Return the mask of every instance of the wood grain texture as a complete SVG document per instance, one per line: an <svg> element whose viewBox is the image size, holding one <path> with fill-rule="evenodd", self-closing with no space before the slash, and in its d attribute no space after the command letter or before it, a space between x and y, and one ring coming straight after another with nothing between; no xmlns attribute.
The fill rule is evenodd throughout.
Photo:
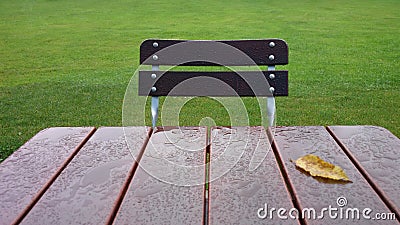
<svg viewBox="0 0 400 225"><path fill-rule="evenodd" d="M381 127L371 126L330 126L328 127L350 156L366 176L367 178L382 195L389 206L399 217L400 214L400 156L400 139L398 138L389 131Z"/></svg>
<svg viewBox="0 0 400 225"><path fill-rule="evenodd" d="M369 215L373 217L376 212L389 213L390 211L378 195L359 172L355 166L333 139L324 127L277 127L274 131L274 139L283 167L287 174L292 188L301 209L310 208L314 208L317 213L317 217L321 215L321 209L330 207L338 209L336 216L339 217L340 208L345 213L348 208L358 208L361 212L366 208L370 208L374 211ZM322 179L317 179L297 169L293 161L307 154L314 154L326 161L341 167L353 183L345 183ZM361 214L359 220L335 219L329 216L326 210L323 220L313 219L306 219L307 224L398 224L397 220L370 220L364 219ZM338 197L345 197L348 204L341 208L337 203Z"/></svg>
<svg viewBox="0 0 400 225"><path fill-rule="evenodd" d="M205 170L205 151L207 140L207 129L203 127L165 127L163 128L157 128L151 137L142 158L140 162L140 166L135 174L129 189L123 201L120 209L115 219L114 224L203 224L203 217Z"/></svg>
<svg viewBox="0 0 400 225"><path fill-rule="evenodd" d="M282 219L278 218L277 214L269 214L269 210L274 207L277 209L282 207L288 209L293 207L290 196L287 190L274 155L263 127L235 127L231 128L223 127L216 127L212 129L211 143L210 182L210 203L209 212L210 224L299 224L298 219ZM258 217L258 211L261 207L265 209L260 212L261 218ZM264 207L267 203L268 207Z"/></svg>
<svg viewBox="0 0 400 225"><path fill-rule="evenodd" d="M94 129L90 127L82 128L54 127L42 130L5 160L0 165L0 224L10 224L14 221L20 220L40 196L46 186L51 184L51 180L56 178L66 160L79 150L78 146L87 138Z"/></svg>
<svg viewBox="0 0 400 225"><path fill-rule="evenodd" d="M133 127L129 128L115 127L104 127L98 129L89 141L84 146L70 163L68 167L64 170L25 218L21 224L104 224L109 215L112 211L116 200L123 184L134 161L133 155L138 154L140 148L146 140L147 136L148 128L144 127ZM132 138L137 145L128 147L125 136L128 138Z"/></svg>

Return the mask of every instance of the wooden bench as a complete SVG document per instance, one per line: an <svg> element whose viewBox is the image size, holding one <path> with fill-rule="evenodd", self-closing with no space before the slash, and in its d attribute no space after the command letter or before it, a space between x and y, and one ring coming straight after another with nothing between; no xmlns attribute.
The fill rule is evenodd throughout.
<svg viewBox="0 0 400 225"><path fill-rule="evenodd" d="M139 96L152 96L151 108L153 128L156 126L158 114L159 96L250 96L267 97L267 101L269 125L273 125L273 120L275 112L275 103L274 96L288 96L288 71L275 71L275 65L284 65L288 63L288 47L285 41L278 39L268 39L264 40L200 41L166 40L147 40L142 43L140 49L140 64L145 65L152 65L152 71L139 71ZM256 67L251 71L236 70L230 71L163 71L159 70L162 65L175 66L221 66L226 67L239 66ZM268 71L258 69L260 65L268 66Z"/></svg>
<svg viewBox="0 0 400 225"><path fill-rule="evenodd" d="M398 218L382 220L372 219L380 213L387 218L399 214L400 199L399 158L400 140L384 128L371 126L331 126L327 127L280 127L266 130L262 127L213 127L209 139L205 127L169 127L152 129L148 127L101 127L97 129L89 127L49 128L40 132L0 164L0 224L234 224L399 224ZM316 179L297 169L292 161L310 152L343 168L350 178L351 183L332 182ZM308 210L313 207L317 212L330 206L345 210L372 208L371 219L332 219L326 212L324 218L282 219L278 217L278 209ZM248 169L251 159L269 146L269 137L273 144L273 149L256 169ZM164 160L181 164L198 166L191 175L187 170L173 169ZM339 207L337 201L339 197L347 199L347 205ZM207 151L212 155L205 165ZM207 178L211 181L206 185L203 181ZM181 185L195 182L199 185ZM172 179L176 179L176 183L168 183ZM209 197L205 192L207 186Z"/></svg>

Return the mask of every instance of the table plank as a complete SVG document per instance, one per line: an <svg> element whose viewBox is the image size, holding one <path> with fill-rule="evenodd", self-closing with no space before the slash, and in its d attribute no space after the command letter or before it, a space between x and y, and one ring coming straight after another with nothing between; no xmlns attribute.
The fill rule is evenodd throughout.
<svg viewBox="0 0 400 225"><path fill-rule="evenodd" d="M330 206L334 208L345 210L349 208L358 208L361 212L366 208L370 208L374 211L369 215L373 216L375 212L385 213L389 213L390 211L342 150L336 143L324 127L277 127L274 136L277 151L282 162L284 170L288 176L289 180L299 206L302 210L306 208L314 208L321 216L321 210ZM352 183L333 182L328 180L316 179L299 170L292 161L307 154L314 154L329 162L341 167L346 172ZM332 219L325 210L324 220L306 219L307 224L375 224L399 224L396 220L388 221L363 219L361 214L361 220ZM337 204L337 199L344 196L347 200L347 205L342 208Z"/></svg>
<svg viewBox="0 0 400 225"><path fill-rule="evenodd" d="M127 128L117 127L101 127L97 131L78 153L68 166L61 174L24 219L21 224L104 224L112 212L119 195L124 182L128 176L128 172L134 163L132 154L138 154L148 135L148 128L144 127L131 127ZM126 143L125 134L129 137L135 140L137 144L128 146Z"/></svg>
<svg viewBox="0 0 400 225"><path fill-rule="evenodd" d="M58 127L56 128L49 128L41 131L0 164L0 224L10 224L19 221L30 209L73 157L79 150L81 146L90 136L95 129L92 127L78 128Z"/></svg>
<svg viewBox="0 0 400 225"><path fill-rule="evenodd" d="M274 155L263 127L235 127L231 128L223 127L216 127L212 129L211 146L210 180L210 206L209 210L210 224L266 224L270 223L275 224L299 224L298 219L282 219L278 218L277 214L266 214L265 209L269 212L272 207L279 208L283 207L289 209L293 207L290 196L287 190ZM257 215L260 208L265 208L260 213L261 218ZM269 207L264 207L266 203Z"/></svg>
<svg viewBox="0 0 400 225"><path fill-rule="evenodd" d="M350 157L361 170L367 178L383 197L391 209L396 212L398 217L400 214L400 158L400 139L384 128L373 126L329 126L328 128L343 147Z"/></svg>
<svg viewBox="0 0 400 225"><path fill-rule="evenodd" d="M158 128L152 135L146 149L140 162L140 166L135 175L114 222L114 224L202 224L203 218L203 205L205 173L205 151L207 140L206 128L202 127L166 127L164 128Z"/></svg>

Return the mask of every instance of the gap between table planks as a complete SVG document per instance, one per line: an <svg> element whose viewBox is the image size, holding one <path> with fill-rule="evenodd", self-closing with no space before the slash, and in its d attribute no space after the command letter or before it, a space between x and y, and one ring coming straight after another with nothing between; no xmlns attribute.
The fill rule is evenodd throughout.
<svg viewBox="0 0 400 225"><path fill-rule="evenodd" d="M65 184L69 185L69 187L72 187L80 189L80 185L82 184L86 184L85 178L83 178L87 176L80 176L81 179L75 180L77 179L73 179L73 182L71 182L68 174L76 174L80 175L88 173L91 174L96 174L94 167L92 169L92 170L87 168L85 169L76 169L78 168L73 169L74 165L76 166L74 167L79 167L79 165L83 165L86 157L86 161L89 158L84 155L92 155L88 157L93 157L97 156L94 154L88 154L95 149L101 149L105 150L110 149L114 149L116 148L121 150L122 151L118 153L123 153L122 155L120 154L114 155L116 154L111 151L112 152L104 152L102 153L106 154L101 156L106 156L110 153L112 157L107 159L104 161L100 158L101 163L95 163L91 166L97 166L104 167L104 164L113 164L109 166L116 166L120 166L123 172L119 171L115 171L121 175L117 177L118 182L116 182L118 187L119 187L117 191L113 191L112 195L117 197L110 199L112 200L106 198L100 201L99 205L103 205L105 202L107 206L108 207L101 209L105 211L104 215L99 216L100 219L95 221L96 222L105 223L119 223L119 221L123 221L122 216L127 204L125 201L129 201L129 196L135 196L135 193L132 194L133 187L137 186L138 183L135 184L135 179L137 174L138 180L142 178L147 176L147 179L154 180L148 183L150 184L154 183L158 185L156 179L145 174L141 169L137 171L136 170L138 167L137 163L136 165L132 162L134 161L125 160L124 158L126 155L126 146L124 147L121 141L123 138L124 134L123 129L124 128L99 128L99 129L92 138L91 135L95 132L95 128L50 128L48 129L43 131L33 138L11 156L10 157L10 158L5 160L0 166L2 169L1 173L2 172L6 171L8 174L9 172L6 167L9 167L10 163L11 163L15 162L16 158L19 158L26 154L28 155L32 153L26 153L27 149L32 148L34 147L28 147L31 146L39 146L39 150L42 145L42 149L46 149L46 144L50 144L56 146L56 147L65 150L66 146L67 148L66 152L67 151L68 153L62 157L58 158L59 162L54 164L51 173L47 173L43 174L41 173L40 172L41 176L46 175L44 180L48 179L49 182L44 183L46 184L40 183L35 186L36 185L31 185L31 193L25 196L24 198L32 198L31 202L26 203L26 199L23 205L19 204L17 209L17 213L12 214L10 209L10 214L6 214L12 216L6 217L2 216L1 218L2 224L4 221L4 224L9 224L10 222L7 222L5 218L11 218L11 222L12 221L14 217L14 222L18 222L23 219L25 215L27 215L26 220L22 221L24 223L39 223L40 220L43 220L40 222L51 222L45 219L47 218L42 218L40 217L45 217L46 214L42 215L41 213L45 213L47 212L42 210L48 208L45 206L56 206L62 203L57 203L53 200L58 198L56 196L66 194L64 193L59 191L61 186ZM351 166L353 162L358 170L355 170L353 167L351 170L352 176L349 178L355 177L357 181L361 181L357 184L360 185L361 183L361 186L367 188L366 190L369 190L370 196L372 192L373 199L371 203L376 203L378 208L378 209L382 209L382 211L387 211L387 208L385 208L385 205L393 211L396 211L398 208L398 204L399 198L395 188L394 193L391 188L399 182L399 179L398 179L394 181L389 185L385 186L386 182L380 185L373 185L377 183L377 182L383 178L379 176L379 170L377 173L374 169L374 167L368 167L368 164L364 165L362 160L357 160L357 157L362 157L362 155L357 156L357 152L352 155L354 153L350 153L358 150L352 150L358 145L350 145L354 142L355 143L360 142L359 138L361 138L354 134L349 137L345 136L347 135L341 136L340 133L340 127L338 127L332 126L334 127L329 127L327 128L330 133L329 133L322 127L290 127L282 128L277 128L277 132L274 137L275 153L278 157L278 163L281 163L283 168L282 173L288 187L287 188L292 192L287 196L294 198L294 206L297 206L300 210L304 202L304 197L298 195L299 192L303 191L302 193L306 195L312 195L312 193L308 193L308 192L301 189L298 184L296 186L296 180L295 182L296 177L290 174L294 172L289 167L293 165L287 165L287 162L285 157L288 153L281 149L290 148L291 148L290 144L296 143L296 141L293 141L293 137L295 139L299 137L300 133L306 133L314 135L317 134L315 139L318 140L317 143L312 144L313 142L305 138L305 142L309 141L308 146L312 146L317 147L316 149L326 149L325 147L336 149L335 152L340 152L339 154L334 156L332 159L328 153L327 157L335 161L337 157L341 158L345 153L349 157L351 161L350 166ZM203 209L204 205L200 203L201 207L197 207L194 211L200 219L197 220L201 222L199 223L207 222L209 217L211 218L210 223L213 224L218 223L218 216L213 216L216 215L221 214L220 218L223 218L225 216L223 210L221 211L215 210L216 208L214 204L219 202L213 200L220 198L221 198L221 196L228 195L237 194L238 194L240 190L236 189L226 189L227 185L221 185L221 180L216 180L215 182L210 184L210 200L211 198L210 204L210 208L211 212L206 211L206 214L210 213L209 214L206 218L206 220L200 221L205 217L201 216L199 217L197 213L201 211L200 209ZM141 140L136 142L136 146L134 148L139 159L141 156L141 152L143 152L146 146L148 141L151 134L151 132L150 128L146 128L140 127L142 128L137 128L142 130L140 134ZM399 141L396 137L386 130L381 128L378 128L382 131L381 133L385 135L381 135L382 138L387 137L392 141L389 147L392 146L391 151L389 151L390 155L391 156L396 153L396 146L399 146ZM235 174L233 175L229 173L237 173L237 172L242 170L243 168L245 169L247 168L243 166L241 162L246 162L245 165L248 161L249 154L246 150L246 154L244 154L237 168L232 168L234 169L220 178L229 180L229 177L239 177ZM245 129L252 129L256 131L256 133L262 133L259 128L228 128L216 127L218 128L213 128L213 130L222 130L231 129L231 131L238 132L238 133L245 132L241 129L247 130ZM50 215L54 216L53 219L55 218L68 220L73 221L73 218L67 218L59 217L61 216L53 211L55 210L49 210ZM59 132L54 132L58 129L76 130L76 131L80 130L80 132L76 132L77 134L72 133L62 134L61 130L58 130ZM253 180L248 183L247 183L249 186L254 185L254 181L256 184L262 184L263 180L249 179ZM258 138L259 142L261 139L261 142L265 142L265 138L258 136L254 134L250 134L254 140ZM197 196L197 200L202 198L198 198L199 195L201 197L205 194L201 191L198 191L202 188L197 188L195 192ZM213 143L211 143L211 152L217 153L218 145L215 145L216 141L213 148ZM75 196L71 197L76 197L77 195L84 196L89 193L89 194L92 193L90 189L87 193L83 193L84 195L78 191L75 192ZM284 143L284 139L288 137L289 135L289 139L286 140L289 146L285 145L284 146L283 144L284 148L282 148L282 144L280 146L279 143L283 143ZM319 224L314 221L309 221L305 220L307 221L299 221L302 223L317 224ZM398 173L395 172L396 168L397 167L393 166L388 169L390 169L394 172L393 174L398 176ZM216 191L212 188L218 189L219 186L220 190L222 194L219 196L213 195L219 192L217 191ZM345 160L346 156L338 161L341 167L342 162L347 161L349 161L349 159ZM70 212L74 211L73 213L80 213L77 211L81 211L82 208L79 208L79 210L75 209L75 212L72 207ZM16 161L21 161L21 163L25 162L29 162L30 158L25 158L25 160L18 160ZM324 201L323 202L327 203L327 201L330 201L334 203L334 199L329 199L329 200L325 197ZM354 130L359 129L363 129L366 127L364 126L360 126L357 128L358 127L353 127ZM312 150L305 148L307 150L302 152L305 154L308 152L313 152ZM291 157L297 154L295 149L295 153L291 152L289 153L290 157ZM122 164L116 164L114 165L114 160L121 161ZM162 132L168 131L168 129L172 130L170 129L169 127L167 130L159 129L160 134L162 134ZM205 135L204 142L204 146L207 146L207 138ZM152 160L149 156L148 159L147 163L151 165ZM386 145L382 145L382 143L386 143L382 141L380 142L382 146L380 148L388 147ZM176 193L180 193L181 189L177 188L175 191ZM217 141L219 136L215 136L210 138L214 139L213 138ZM78 205L80 204L85 205L85 201L81 201ZM274 162L274 157L272 159L266 158L268 159L267 161L273 160L270 162ZM168 193L163 193L165 194L161 194L161 196L168 196ZM204 149L203 152L203 157L197 157L198 159L203 158L204 160ZM132 132L133 136L137 136L138 133L134 134L136 132ZM211 155L211 159L215 159L215 155ZM216 170L211 167L211 174L213 174L213 170ZM35 160L38 162L44 162L46 161L40 160ZM9 184L6 182L0 182L0 184ZM108 170L112 171L112 168L106 168L106 170ZM245 173L243 174L249 173L245 170L241 172ZM369 189L373 189L379 194L373 194L374 193L376 193L372 190ZM89 201L94 201L93 197L93 195L91 200L89 197ZM354 133L359 135L360 130ZM252 143L247 146L254 146L254 143ZM35 171L33 170L35 173L39 173L40 170ZM326 152L322 151L321 154L327 154ZM104 182L101 184L97 184L101 186L103 185L104 187ZM188 191L186 192L190 195L192 192ZM246 211L246 207L242 207L243 210ZM115 141L116 139L121 140L119 141L113 142L113 140ZM342 168L346 168L347 163L346 162L344 167ZM21 176L21 173L19 176L23 178L23 172ZM21 212L17 215L20 209L21 211L22 209L22 214ZM240 138L238 139L235 141L240 142ZM253 150L255 148L250 148L249 151ZM97 181L93 180L89 182L92 182L97 183L95 182ZM164 188L164 189L169 186L166 184ZM158 193L162 193L162 189L161 187L161 191L157 192ZM380 200L381 197L383 200L383 204ZM88 214L87 218L91 218L90 214L89 216ZM235 156L236 153L232 153L234 154L230 156ZM87 219L89 220L87 221L94 222L93 220L91 220ZM59 134L58 136L53 134L57 133ZM79 170L81 172L73 171L75 170ZM97 190L102 192L101 188ZM290 207L290 203L289 205L286 205L286 207ZM247 208L247 211L252 210L248 208ZM342 134L344 128L342 126ZM281 139L281 141L275 141L279 139ZM320 144L326 142L328 144ZM341 148L338 147L337 142L338 143ZM300 149L304 149L304 148L300 146ZM172 150L172 152L176 152L176 150ZM310 180L310 176L306 179ZM64 192L68 190L68 189L64 189ZM189 128L189 130L192 129L196 129L194 128ZM335 137L335 132L338 133ZM273 154L268 154L273 157ZM38 167L34 167L37 168L41 168L39 165ZM329 136L332 134L333 138ZM241 182L236 182L236 184L240 183ZM239 205L238 209L240 209L241 208ZM66 213L67 212L63 211L62 213ZM200 128L196 128L200 130L202 129ZM204 131L198 131L201 133ZM290 132L294 132L296 134L294 134ZM234 136L236 136L231 134L233 138ZM130 143L134 145L134 142ZM257 172L253 173L257 175ZM3 176L0 176L0 180ZM30 181L28 181L28 187ZM220 183L218 187L218 182L220 182ZM235 185L235 182L233 182L233 185ZM311 181L311 187L313 183ZM326 186L324 183L322 186ZM86 204L88 204L88 201L86 201ZM356 206L360 207L359 206L358 203ZM245 212L244 215L248 215ZM296 145L293 147L297 148ZM40 152L41 151L37 151L36 153ZM351 203L352 200L348 201ZM49 135L51 133L53 133L52 135ZM342 148L344 152L341 151ZM36 201L38 203L35 205ZM34 206L32 210L30 209ZM323 148L318 148L319 147L317 146L321 147ZM135 173L135 176L132 175ZM141 173L143 176L140 176ZM246 188L246 185L243 186ZM46 133L47 131L48 133L47 135ZM214 147L214 151L212 150ZM386 152L384 151L384 153L388 153ZM98 158L96 157L96 161ZM122 157L122 159L120 158L118 157ZM39 189L39 191L35 191ZM127 197L126 199L123 197ZM199 200L195 201L199 202ZM64 207L60 208L64 209ZM171 214L167 214L165 215L169 215ZM338 223L340 224L340 220ZM394 222L396 221L392 221L390 222ZM314 131L317 130L318 132ZM44 136L48 135L47 137ZM68 142L69 144L65 143ZM135 170L137 173L136 175ZM16 177L18 177L18 174L17 175ZM18 192L17 188L16 191ZM336 140L337 143L335 143ZM31 165L31 163L28 164ZM399 185L396 186L399 187ZM251 203L254 204L254 202ZM256 209L253 210L256 211ZM7 220L10 221L10 219ZM179 128L174 128L177 129ZM244 131L247 132L249 131ZM82 132L84 133L79 133ZM361 141L362 143L362 138ZM345 141L347 140L348 142ZM85 142L88 141L87 143ZM94 150L97 151L99 150ZM340 161L343 160L345 161ZM60 165L61 162L61 167ZM14 164L17 165L19 164ZM279 168L278 171L279 173ZM105 200L107 201L102 201ZM242 204L245 205L247 204ZM133 176L133 180L132 179Z"/></svg>

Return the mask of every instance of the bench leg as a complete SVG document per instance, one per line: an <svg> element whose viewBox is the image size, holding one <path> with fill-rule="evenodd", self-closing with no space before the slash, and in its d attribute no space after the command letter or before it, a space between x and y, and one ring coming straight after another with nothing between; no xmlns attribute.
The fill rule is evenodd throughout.
<svg viewBox="0 0 400 225"><path fill-rule="evenodd" d="M159 98L158 96L156 97L152 97L151 104L152 123L152 127L155 128L157 122L158 114L159 102Z"/></svg>
<svg viewBox="0 0 400 225"><path fill-rule="evenodd" d="M275 112L275 98L273 97L267 97L267 108L268 120L268 124L269 126L273 126L274 122Z"/></svg>
<svg viewBox="0 0 400 225"><path fill-rule="evenodd" d="M155 128L157 123L158 115L159 101L159 97L157 96L153 96L151 101L151 105L152 123L152 127ZM152 71L157 71L159 70L159 66L157 65L152 65Z"/></svg>
<svg viewBox="0 0 400 225"><path fill-rule="evenodd" d="M274 122L275 112L276 109L275 104L275 100L273 96L271 97L267 97L267 108L268 124L269 126L273 126ZM268 71L273 71L275 70L275 66L268 66Z"/></svg>

